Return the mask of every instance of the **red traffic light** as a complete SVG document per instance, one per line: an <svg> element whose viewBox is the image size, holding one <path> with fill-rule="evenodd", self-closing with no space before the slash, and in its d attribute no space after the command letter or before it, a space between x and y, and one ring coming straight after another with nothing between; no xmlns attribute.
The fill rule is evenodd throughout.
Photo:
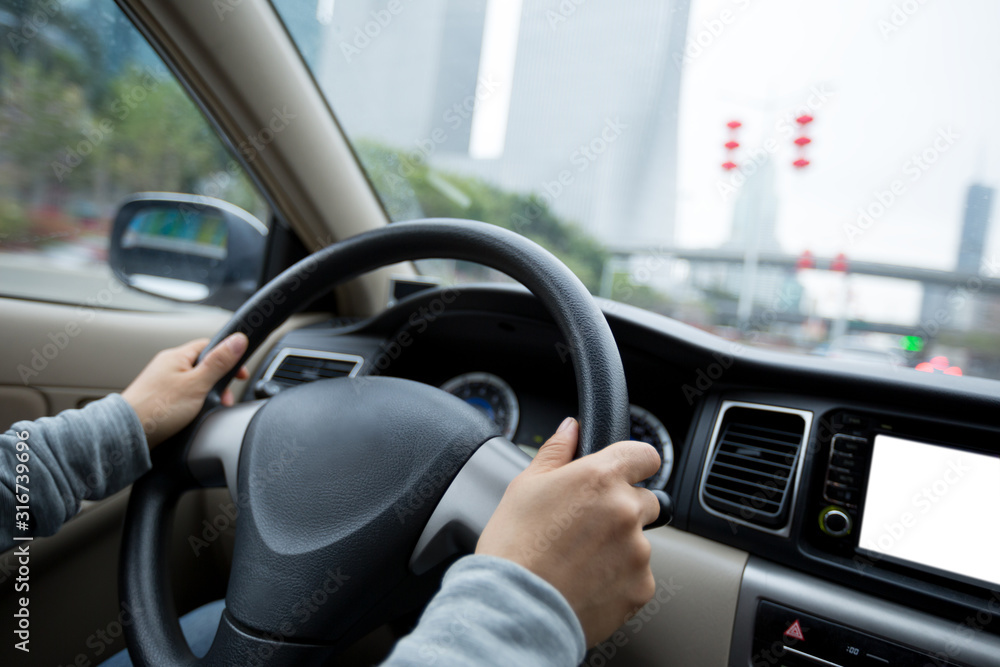
<svg viewBox="0 0 1000 667"><path fill-rule="evenodd" d="M731 129L736 129L742 126L741 122L737 120L732 120L727 123L727 127Z"/></svg>
<svg viewBox="0 0 1000 667"><path fill-rule="evenodd" d="M801 125L805 125L813 121L815 119L811 115L805 114L796 118L796 122Z"/></svg>
<svg viewBox="0 0 1000 667"><path fill-rule="evenodd" d="M792 163L796 168L801 169L807 167L810 163L810 161L803 158L799 158Z"/></svg>
<svg viewBox="0 0 1000 667"><path fill-rule="evenodd" d="M737 168L737 164L731 161L727 161L721 165L723 169L727 170L728 171Z"/></svg>
<svg viewBox="0 0 1000 667"><path fill-rule="evenodd" d="M727 142L723 145L728 149L733 150L739 147L741 145L737 142L732 140Z"/></svg>
<svg viewBox="0 0 1000 667"><path fill-rule="evenodd" d="M794 140L795 144L800 147L805 146L811 143L811 139L807 137L803 136Z"/></svg>
<svg viewBox="0 0 1000 667"><path fill-rule="evenodd" d="M846 256L844 253L840 253L830 262L830 271L848 272L848 261Z"/></svg>

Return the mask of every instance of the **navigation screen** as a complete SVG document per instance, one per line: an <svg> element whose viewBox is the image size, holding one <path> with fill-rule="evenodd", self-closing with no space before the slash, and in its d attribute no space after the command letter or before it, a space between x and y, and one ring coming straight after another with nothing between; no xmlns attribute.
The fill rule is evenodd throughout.
<svg viewBox="0 0 1000 667"><path fill-rule="evenodd" d="M875 560L881 557L918 566L937 573L977 583L1000 584L1000 534L996 520L1000 505L1000 457L968 452L885 435L876 435L874 443L871 469L861 524L859 547Z"/></svg>

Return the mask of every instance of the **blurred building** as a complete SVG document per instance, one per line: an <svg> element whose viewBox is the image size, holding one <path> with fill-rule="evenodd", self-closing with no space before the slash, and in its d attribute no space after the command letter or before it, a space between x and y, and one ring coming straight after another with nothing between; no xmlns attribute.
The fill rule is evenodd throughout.
<svg viewBox="0 0 1000 667"><path fill-rule="evenodd" d="M781 248L775 232L777 219L778 201L775 183L776 176L773 159L769 158L759 164L752 163L755 167L755 172L746 174L746 182L739 190L734 202L730 236L723 244L721 248L745 251L753 248L762 253L781 253Z"/></svg>
<svg viewBox="0 0 1000 667"><path fill-rule="evenodd" d="M992 205L995 192L994 188L979 184L973 184L969 188L967 193L963 223L956 269L959 273L974 274L979 274L983 258L984 248L990 224Z"/></svg>
<svg viewBox="0 0 1000 667"><path fill-rule="evenodd" d="M990 225L995 188L979 184L973 184L968 187L963 213L963 222L955 271L960 274L978 276L981 272L984 250ZM956 298L949 299L952 288L934 285L926 285L922 302L920 321L922 325L945 324L943 328L968 330L981 328L983 318L988 318L995 309L991 304L992 298L985 295L971 294L963 296L962 308L955 308Z"/></svg>
<svg viewBox="0 0 1000 667"><path fill-rule="evenodd" d="M362 31L386 6L384 2L327 2L319 3L327 25L315 44L304 43L305 56L316 51L318 80L351 139L366 138L424 157L434 166L457 173L478 176L507 190L542 194L556 214L577 223L603 241L623 245L672 243L677 179L677 107L690 0L636 0L624 8L620 3L563 3L541 0L426 0L418 5L408 3L366 42Z"/></svg>
<svg viewBox="0 0 1000 667"><path fill-rule="evenodd" d="M775 185L776 173L773 160L768 159L754 167L753 173L745 173L746 180L734 199L730 236L719 248L743 254L747 260L743 263L700 263L692 265L692 280L695 285L715 295L715 309L721 322L753 325L753 314L766 310L773 311L774 319L798 321L799 317L799 304L803 290L793 270L776 266L756 265L756 258L762 255L783 253L775 232L779 202Z"/></svg>

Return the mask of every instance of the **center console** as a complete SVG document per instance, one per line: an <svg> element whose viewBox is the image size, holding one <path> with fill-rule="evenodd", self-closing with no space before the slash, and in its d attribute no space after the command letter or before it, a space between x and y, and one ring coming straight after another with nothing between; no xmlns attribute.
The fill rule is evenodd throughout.
<svg viewBox="0 0 1000 667"><path fill-rule="evenodd" d="M962 426L926 423L919 420L840 410L826 416L827 432L818 440L819 456L815 457L809 515L816 520L806 527L805 540L819 551L836 558L849 559L859 573L878 571L901 574L919 580L983 591L1000 588L1000 531L991 519L1000 507L1000 464L996 434Z"/></svg>
<svg viewBox="0 0 1000 667"><path fill-rule="evenodd" d="M1000 505L1000 431L984 426L822 401L810 397L733 392L719 396L695 435L709 443L704 457L690 467L700 478L688 516L691 531L751 553L741 584L729 664L738 667L859 666L904 665L944 667L1000 667L1000 531L995 518ZM801 414L806 426L778 423L779 416ZM792 437L802 431L801 445ZM780 521L764 521L773 513Z"/></svg>
<svg viewBox="0 0 1000 667"><path fill-rule="evenodd" d="M955 667L955 663L948 661L946 655L925 653L857 629L761 599L758 603L753 642L753 653L762 661L772 663L776 661L787 667L813 667L817 665L841 665L845 667L875 667L889 665L923 665L931 663L939 667Z"/></svg>
<svg viewBox="0 0 1000 667"><path fill-rule="evenodd" d="M729 664L733 667L762 667L769 664L778 667L925 667L994 666L1000 663L1000 638L974 629L973 625L942 624L939 618L885 600L813 578L762 559L751 557L744 572L735 622Z"/></svg>

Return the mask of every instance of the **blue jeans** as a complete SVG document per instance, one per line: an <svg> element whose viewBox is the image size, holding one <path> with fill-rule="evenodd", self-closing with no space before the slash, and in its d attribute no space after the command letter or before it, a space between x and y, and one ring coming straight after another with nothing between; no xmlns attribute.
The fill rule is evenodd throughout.
<svg viewBox="0 0 1000 667"><path fill-rule="evenodd" d="M207 653L214 639L225 604L225 600L217 600L194 610L180 618L181 630L191 649L196 656L200 658ZM100 667L133 667L127 651L123 650L102 663Z"/></svg>

